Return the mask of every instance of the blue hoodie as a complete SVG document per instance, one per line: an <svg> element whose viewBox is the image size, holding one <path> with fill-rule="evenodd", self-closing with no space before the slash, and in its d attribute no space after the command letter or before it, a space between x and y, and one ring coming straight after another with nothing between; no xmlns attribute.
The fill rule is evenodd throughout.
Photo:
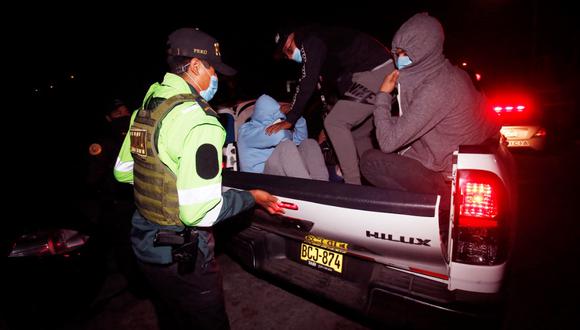
<svg viewBox="0 0 580 330"><path fill-rule="evenodd" d="M285 120L286 116L280 111L280 106L278 102L268 95L264 94L257 99L251 120L242 125L239 129L238 136L238 153L240 161L240 167L241 171L246 172L263 173L265 163L270 156L277 145L282 141L290 139L297 145L307 138L307 127L305 119L301 117L295 124L293 133L288 130L283 130L271 135L267 135L265 130L277 120Z"/></svg>

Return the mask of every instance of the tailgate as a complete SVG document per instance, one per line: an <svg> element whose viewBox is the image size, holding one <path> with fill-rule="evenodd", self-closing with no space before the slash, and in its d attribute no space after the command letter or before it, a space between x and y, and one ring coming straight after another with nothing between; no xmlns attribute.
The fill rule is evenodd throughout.
<svg viewBox="0 0 580 330"><path fill-rule="evenodd" d="M308 246L315 245L337 251L333 246L338 247L338 251L358 258L371 259L379 263L415 272L434 273L445 276L447 269L443 256L439 234L438 204L439 196L396 191L390 191L373 187L359 186L260 174L223 171L223 189L263 189L275 195L287 205L285 216L270 216L262 212L255 212L253 224L265 230L302 242Z"/></svg>

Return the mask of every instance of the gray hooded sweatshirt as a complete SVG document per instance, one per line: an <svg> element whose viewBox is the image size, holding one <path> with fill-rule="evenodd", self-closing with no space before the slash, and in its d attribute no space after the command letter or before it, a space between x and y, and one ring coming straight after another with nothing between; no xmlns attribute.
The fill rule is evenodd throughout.
<svg viewBox="0 0 580 330"><path fill-rule="evenodd" d="M392 40L392 49L400 48L406 52L413 63L400 70L399 76L401 117L393 117L390 113L392 95L380 92L377 96L374 117L378 142L382 151L388 153L403 150L401 154L419 161L427 168L447 176L451 174L452 164L452 154L461 144L479 144L498 133L500 127L493 119L482 94L477 91L466 72L450 64L443 54L444 31L439 21L424 12L413 16L400 27Z"/></svg>

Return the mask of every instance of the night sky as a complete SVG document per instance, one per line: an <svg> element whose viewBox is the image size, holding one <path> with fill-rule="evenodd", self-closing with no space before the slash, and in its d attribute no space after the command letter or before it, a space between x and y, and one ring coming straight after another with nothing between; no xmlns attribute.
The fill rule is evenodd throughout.
<svg viewBox="0 0 580 330"><path fill-rule="evenodd" d="M272 62L273 36L277 26L287 23L315 22L353 27L371 34L388 46L396 29L413 14L420 11L427 11L442 21L446 32L446 55L453 61L466 61L487 78L528 80L537 70L570 72L570 68L578 68L578 23L574 22L574 12L559 5L557 1L489 0L466 1L384 1L375 3L356 1L356 5L318 5L311 7L301 2L293 5L288 1L286 10L274 9L282 5L231 5L215 2L215 10L201 10L202 6L194 3L174 3L164 8L152 8L150 13L144 13L145 9L134 10L115 8L109 3L106 7L80 5L76 8L68 6L43 8L31 16L30 23L37 27L34 37L38 43L29 46L42 51L42 64L33 74L30 87L42 90L52 83L55 87L70 74L75 74L77 79L97 89L103 97L121 97L137 103L150 83L160 78L165 69L163 54L165 38L172 30L184 26L196 26L216 37L221 43L224 60L239 70L239 88L252 97L265 90L271 83L292 70L293 64ZM25 54L32 62L39 54L33 51Z"/></svg>
<svg viewBox="0 0 580 330"><path fill-rule="evenodd" d="M578 87L579 30L576 13L557 1L491 0L456 1L381 1L374 4L355 0L351 5L335 2L309 8L311 1L281 2L271 5L231 4L214 1L163 3L156 6L145 4L123 9L97 2L62 5L36 5L33 10L21 10L27 32L21 32L25 38L17 38L18 60L25 71L24 95L30 97L29 112L36 120L29 126L31 130L42 131L45 146L37 149L34 158L43 160L49 180L48 187L67 175L70 168L82 168L82 163L74 160L84 153L93 132L95 121L102 120L102 114L114 98L121 98L133 108L138 107L149 85L161 79L166 69L164 55L166 36L175 29L183 26L198 27L220 40L224 61L238 69L235 97L239 99L254 98L265 92L274 94L282 87L284 79L296 78L298 66L288 61L275 62L272 57L276 27L284 24L313 22L351 27L371 34L388 46L396 29L415 12L426 11L440 19L446 32L445 54L453 62L467 61L472 68L483 75L483 81L492 88L504 84L521 85L532 91L556 90L558 99L571 97L575 106L572 117L577 123ZM26 149L18 148L15 154L22 159L31 158ZM226 89L221 82L217 96L227 96ZM35 172L35 164L23 170ZM68 169L68 161L76 164Z"/></svg>

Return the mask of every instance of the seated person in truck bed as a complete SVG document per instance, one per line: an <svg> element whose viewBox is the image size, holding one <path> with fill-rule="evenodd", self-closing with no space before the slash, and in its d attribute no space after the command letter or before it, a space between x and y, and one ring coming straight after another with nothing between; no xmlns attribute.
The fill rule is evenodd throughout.
<svg viewBox="0 0 580 330"><path fill-rule="evenodd" d="M321 151L316 141L307 138L307 128L305 119L301 117L296 123L293 131L287 130L281 130L270 135L266 133L266 128L279 120L284 120L285 116L280 110L280 106L278 102L268 95L262 95L256 102L255 108L250 121L241 126L238 133L238 148L241 171L312 179L328 181L328 174Z"/></svg>
<svg viewBox="0 0 580 330"><path fill-rule="evenodd" d="M481 93L477 91L467 74L461 69L450 64L443 54L444 31L438 20L425 13L420 13L413 16L400 27L392 40L392 50L396 61L397 69L386 77L377 96L374 117L377 139L381 150L370 150L363 155L361 162L361 173L372 185L392 189L424 193L435 193L442 196L441 209L449 210L450 188L448 181L451 176L453 152L462 144L480 144L494 136L498 136L499 128L486 111L485 100ZM394 97L398 98L400 112L398 116L391 116L391 102ZM391 94L397 90L398 96Z"/></svg>

